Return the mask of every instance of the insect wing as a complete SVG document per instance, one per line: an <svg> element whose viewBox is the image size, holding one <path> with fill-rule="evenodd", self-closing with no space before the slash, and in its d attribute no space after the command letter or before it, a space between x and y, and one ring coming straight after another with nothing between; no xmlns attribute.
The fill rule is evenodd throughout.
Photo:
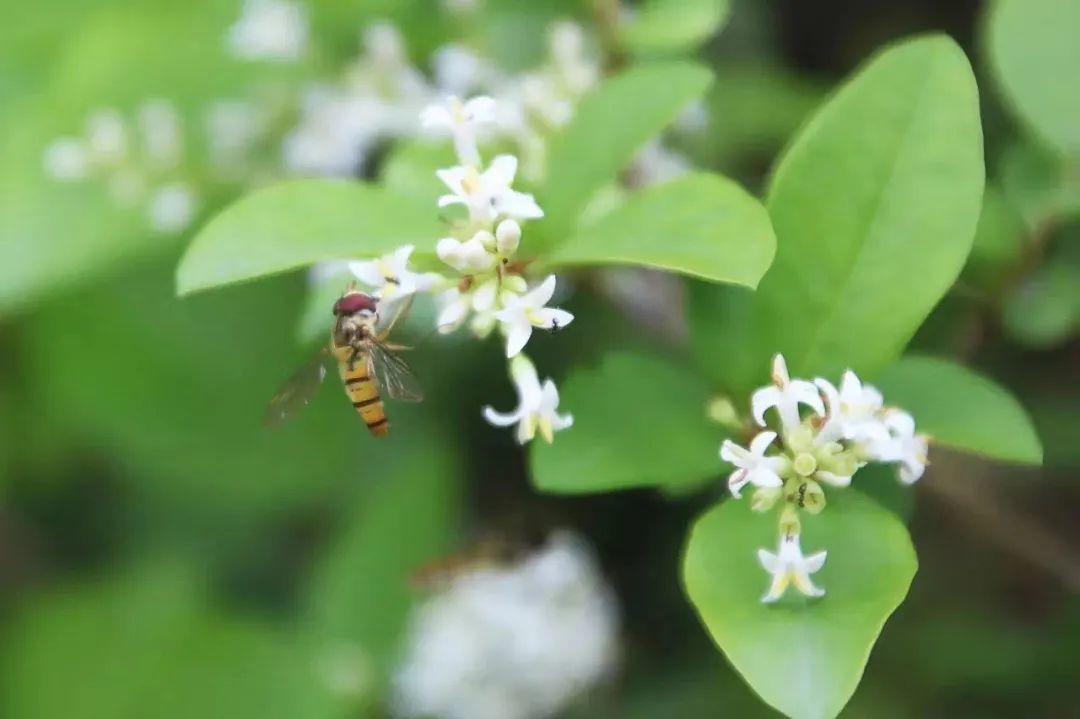
<svg viewBox="0 0 1080 719"><path fill-rule="evenodd" d="M375 378L381 393L390 398L408 402L419 402L423 400L423 394L415 377L405 360L384 345L380 342L376 341L371 343L369 355L370 369Z"/></svg>
<svg viewBox="0 0 1080 719"><path fill-rule="evenodd" d="M309 404L321 386L328 372L331 358L326 351L322 350L283 383L280 389L270 402L265 417L265 424L269 426L279 426L293 418Z"/></svg>

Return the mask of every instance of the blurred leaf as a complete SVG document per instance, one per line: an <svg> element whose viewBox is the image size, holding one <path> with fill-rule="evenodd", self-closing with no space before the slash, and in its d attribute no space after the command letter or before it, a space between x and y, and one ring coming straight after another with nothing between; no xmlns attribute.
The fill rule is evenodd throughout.
<svg viewBox="0 0 1080 719"><path fill-rule="evenodd" d="M574 427L558 434L551 446L539 440L532 442L530 457L533 483L542 490L559 493L585 493L650 486L683 488L719 474L720 465L716 455L724 433L706 417L706 406L709 396L708 387L692 373L658 357L621 353L607 355L596 369L578 371L570 375L561 388L560 409L574 414Z"/></svg>
<svg viewBox="0 0 1080 719"><path fill-rule="evenodd" d="M1019 143L1006 148L1001 159L1001 180L1002 190L1007 200L1020 212L1031 231L1044 231L1046 224L1080 216L1080 165L1070 163L1054 153L1036 145L1027 143Z"/></svg>
<svg viewBox="0 0 1080 719"><path fill-rule="evenodd" d="M380 255L410 242L427 247L440 232L435 209L388 190L354 182L327 180L301 180L287 182L254 192L227 208L205 225L189 246L177 269L177 290L182 294L271 275L323 261Z"/></svg>
<svg viewBox="0 0 1080 719"><path fill-rule="evenodd" d="M317 340L326 340L334 320L331 309L336 301L355 278L344 265L328 277L321 278L317 281L312 281L310 277L301 315L297 328L297 340L302 345L308 345Z"/></svg>
<svg viewBox="0 0 1080 719"><path fill-rule="evenodd" d="M824 566L812 579L828 593L819 600L805 600L792 589L782 601L772 606L759 602L770 581L757 559L756 548L776 549L776 517L751 512L748 501L728 501L706 513L693 525L682 567L686 591L714 640L738 671L768 704L792 717L832 717L839 713L858 685L871 649L888 617L904 599L916 570L916 557L905 527L894 515L856 492L833 492L825 513L803 518L802 549L808 554L824 549L829 552Z"/></svg>
<svg viewBox="0 0 1080 719"><path fill-rule="evenodd" d="M436 175L437 170L458 164L454 152L452 144L448 142L437 144L418 141L405 144L394 150L388 158L380 174L380 182L387 189L401 195L415 198L419 202L426 203L433 213L437 211L437 198L446 192L446 188Z"/></svg>
<svg viewBox="0 0 1080 719"><path fill-rule="evenodd" d="M642 147L669 125L688 104L703 95L711 80L709 71L695 64L670 62L638 66L607 81L582 102L569 125L552 142L549 148L547 183L539 201L546 214L542 224L545 245L553 246L565 241L581 213L598 190L615 179L619 171L628 166ZM540 238L533 238L527 248L541 255Z"/></svg>
<svg viewBox="0 0 1080 719"><path fill-rule="evenodd" d="M198 575L168 564L147 567L117 579L68 587L65 591L36 596L26 602L5 639L0 704L4 715L26 719L53 719L74 716L96 719L211 717L314 717L318 688L308 662L288 636L260 625L232 620L211 612L200 590Z"/></svg>
<svg viewBox="0 0 1080 719"><path fill-rule="evenodd" d="M1059 252L1049 258L1006 297L1003 315L1004 327L1013 338L1030 347L1045 349L1061 345L1080 331L1080 257L1075 250L1071 252Z"/></svg>
<svg viewBox="0 0 1080 719"><path fill-rule="evenodd" d="M620 40L633 55L646 56L691 52L721 30L730 12L730 0L648 0L636 9L631 19L620 26Z"/></svg>
<svg viewBox="0 0 1080 719"><path fill-rule="evenodd" d="M776 170L767 202L778 241L776 259L751 299L738 293L726 293L723 300L754 307L753 316L730 328L711 322L694 326L695 333L726 333L725 344L744 355L734 369L755 365L766 369L771 354L783 351L793 374L834 376L847 367L873 374L894 359L958 274L971 247L983 189L982 143L976 86L968 62L954 42L941 36L906 41L878 54L819 111L791 144ZM726 365L717 363L716 371L729 387L748 390L747 379L728 372Z"/></svg>
<svg viewBox="0 0 1080 719"><path fill-rule="evenodd" d="M899 481L896 466L882 463L870 463L860 468L853 481L854 490L866 495L891 512L907 524L911 520L915 507L915 493L912 488Z"/></svg>
<svg viewBox="0 0 1080 719"><path fill-rule="evenodd" d="M988 185L985 190L981 212L972 247L963 276L985 290L993 292L997 291L1010 273L1014 271L1021 257L1025 238L1025 225L1022 217L997 188Z"/></svg>
<svg viewBox="0 0 1080 719"><path fill-rule="evenodd" d="M1080 25L1080 4L1072 0L995 0L991 7L988 28L988 50L1000 83L1020 117L1042 136L1068 155L1080 157L1080 66L1080 44L1076 40L1076 30Z"/></svg>
<svg viewBox="0 0 1080 719"><path fill-rule="evenodd" d="M765 208L735 183L718 175L698 173L643 190L592 223L583 224L571 238L557 247L543 262L553 265L634 265L677 272L718 282L729 282L754 287L767 269L775 248L775 239Z"/></svg>
<svg viewBox="0 0 1080 719"><path fill-rule="evenodd" d="M397 464L387 469L361 504L348 514L347 522L315 570L309 600L309 620L313 632L324 648L352 647L376 690L381 690L393 671L411 607L423 595L409 586L410 575L426 563L451 552L461 513L459 473L453 448L437 435L428 436L424 451L401 455ZM365 702L375 697L356 697Z"/></svg>
<svg viewBox="0 0 1080 719"><path fill-rule="evenodd" d="M1042 463L1042 449L1028 413L1012 395L992 381L960 365L948 361L925 356L911 355L902 358L885 371L876 381L889 405L894 405L912 413L919 431L929 434L934 442L1001 460L1037 465Z"/></svg>

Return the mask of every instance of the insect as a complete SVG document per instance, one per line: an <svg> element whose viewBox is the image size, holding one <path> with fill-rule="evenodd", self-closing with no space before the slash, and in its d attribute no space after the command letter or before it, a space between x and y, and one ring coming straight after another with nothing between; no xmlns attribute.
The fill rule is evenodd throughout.
<svg viewBox="0 0 1080 719"><path fill-rule="evenodd" d="M417 403L424 398L408 365L396 352L408 348L385 342L393 327L408 311L411 299L405 300L385 330L380 328L379 300L351 288L334 303L333 310L335 318L329 345L319 350L315 357L289 378L271 401L266 414L267 425L279 425L293 417L311 401L328 373L330 364L336 364L346 395L374 437L388 437L390 427L382 397Z"/></svg>

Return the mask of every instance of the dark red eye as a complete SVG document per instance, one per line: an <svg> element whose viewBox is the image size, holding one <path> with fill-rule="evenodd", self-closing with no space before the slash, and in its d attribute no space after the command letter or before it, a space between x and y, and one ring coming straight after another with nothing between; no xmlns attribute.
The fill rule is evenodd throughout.
<svg viewBox="0 0 1080 719"><path fill-rule="evenodd" d="M333 309L334 315L347 315L366 310L374 312L377 306L377 301L367 294L356 292L351 292L339 299L335 304Z"/></svg>

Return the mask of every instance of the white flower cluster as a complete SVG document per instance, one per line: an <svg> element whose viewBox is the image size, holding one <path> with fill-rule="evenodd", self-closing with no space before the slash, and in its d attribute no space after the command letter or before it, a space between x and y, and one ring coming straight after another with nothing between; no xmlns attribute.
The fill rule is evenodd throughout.
<svg viewBox="0 0 1080 719"><path fill-rule="evenodd" d="M307 48L309 28L306 7L301 3L288 0L245 0L241 17L230 29L228 35L228 46L233 55L246 60L293 61L303 56Z"/></svg>
<svg viewBox="0 0 1080 719"><path fill-rule="evenodd" d="M558 391L550 378L541 386L534 364L522 353L535 328L557 330L568 326L575 317L565 310L546 306L555 292L556 278L552 274L530 289L515 258L522 236L521 222L544 216L532 195L512 189L518 163L513 155L499 155L484 169L476 140L479 126L492 121L497 111L497 102L483 95L464 102L452 96L442 104L429 106L422 112L422 124L452 137L460 165L436 171L449 192L438 199L439 207L462 206L467 214L452 224L452 234L437 241L436 254L457 276L447 278L436 273L419 274L409 269L408 260L414 248L409 245L376 260L349 263L350 271L381 300L391 302L418 292L437 292L440 309L435 323L440 333L450 333L467 324L476 338L485 338L497 328L504 338L506 358L510 359L510 374L519 394L519 406L511 413L500 413L487 406L483 416L495 426L517 425L517 441L527 443L538 433L550 443L555 432L572 425L572 416L557 414Z"/></svg>
<svg viewBox="0 0 1080 719"><path fill-rule="evenodd" d="M105 182L114 202L123 207L143 207L153 228L161 233L176 233L188 228L197 211L197 200L192 188L179 177L185 147L180 115L171 103L165 100L149 100L138 107L133 121L112 108L99 109L88 117L82 137L62 137L55 140L45 149L43 159L45 172L57 181L71 183L94 179Z"/></svg>
<svg viewBox="0 0 1080 719"><path fill-rule="evenodd" d="M439 717L443 719L542 719L556 714L581 693L613 672L616 658L618 619L614 596L601 577L591 555L580 539L565 533L555 533L544 548L514 566L477 568L460 573L447 587L418 608L413 615L405 659L396 675L393 714L404 717Z"/></svg>
<svg viewBox="0 0 1080 719"><path fill-rule="evenodd" d="M817 515L827 504L823 485L839 489L850 485L854 474L869 462L896 464L900 481L910 485L921 477L927 464L928 438L915 432L914 418L900 409L885 406L881 392L869 385L864 385L851 370L845 372L839 389L822 377L811 381L790 378L783 355L777 355L773 361L772 384L754 392L750 401L753 418L760 427L766 427L766 414L773 409L779 422L778 431L765 429L752 438L748 450L726 439L720 450L720 457L737 468L729 477L728 487L736 499L747 484L755 486L752 508L762 512L771 510L781 499L780 524L780 546L777 554L759 550L760 563L774 578L763 602L777 601L791 583L803 594L820 597L825 591L814 586L808 576L824 565L825 551L804 558L800 546L800 510ZM810 410L805 419L800 412L802 406ZM766 455L773 446L779 450Z"/></svg>

